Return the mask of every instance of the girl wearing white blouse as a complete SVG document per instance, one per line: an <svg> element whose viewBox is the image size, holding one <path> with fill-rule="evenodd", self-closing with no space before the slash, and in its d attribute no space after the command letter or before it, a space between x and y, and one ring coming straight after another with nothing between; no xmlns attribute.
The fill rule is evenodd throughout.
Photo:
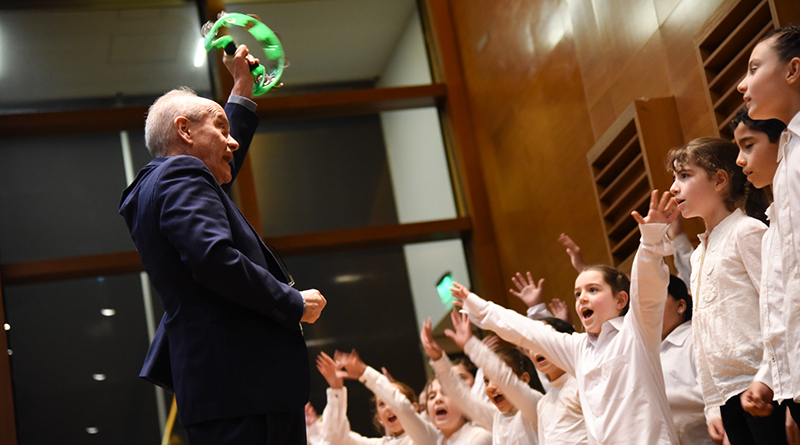
<svg viewBox="0 0 800 445"><path fill-rule="evenodd" d="M416 445L491 445L491 434L484 429L470 424L460 411L442 391L438 381L433 380L425 387L427 410L430 422L420 416L409 401L392 386L384 375L365 364L354 350L350 353L335 352L335 363L345 366L346 378L357 379L366 385L379 399L384 401L398 418L410 440L402 443L412 443ZM329 420L323 415L326 425Z"/></svg>
<svg viewBox="0 0 800 445"><path fill-rule="evenodd" d="M424 324L421 336L423 347L430 358L438 380L450 397L466 415L479 425L492 432L492 443L496 445L536 444L538 418L536 408L538 401L542 396L541 392L532 388L531 379L536 378L533 365L528 357L515 348L508 348L492 351L471 334L469 318L460 315L455 310L450 314L456 331L445 329L445 334L456 342L478 367L484 370L485 393L488 398L474 396L451 371L450 361L433 338L430 319Z"/></svg>
<svg viewBox="0 0 800 445"><path fill-rule="evenodd" d="M589 444L675 444L679 442L671 417L660 361L661 325L667 291L668 271L662 257L672 253L672 247L665 235L666 226L677 214L674 202L666 192L659 201L658 192L654 191L651 197L650 209L646 217L633 213L642 234L642 241L633 264L632 283L622 272L607 266L593 266L583 271L575 281L576 310L587 332L583 334L568 334L557 332L542 322L530 320L518 313L483 300L456 282L452 288L453 294L481 327L492 330L509 342L541 352L558 367L573 375L577 381Z"/></svg>
<svg viewBox="0 0 800 445"><path fill-rule="evenodd" d="M409 445L413 443L405 430L403 423L412 423L407 419L418 416L416 412L417 403L416 396L411 388L399 382L390 383L385 378L376 383L381 389L375 393L375 409L374 422L378 428L384 430L384 437L376 438L366 438L350 430L350 425L346 415L347 409L347 391L343 384L343 377L336 362L322 351L317 359L317 368L329 384L327 395L328 401L323 413L323 436L329 445L382 445L386 443L401 445ZM380 392L384 397L376 395Z"/></svg>
<svg viewBox="0 0 800 445"><path fill-rule="evenodd" d="M786 444L783 410L775 410L770 417L755 417L742 410L740 396L749 386L758 373L763 351L759 321L759 288L761 277L761 240L767 226L760 221L744 214L740 207L744 205L750 214L763 216L766 202L763 193L753 188L747 190L746 177L736 163L739 148L733 143L719 139L701 138L670 151L666 159L674 178L671 191L683 217L700 217L705 223L706 233L699 235L700 244L692 255L691 283L694 308L692 327L698 379L703 395L710 436L716 441L722 440L722 423L732 445L747 444ZM720 406L721 421L712 417L710 411Z"/></svg>

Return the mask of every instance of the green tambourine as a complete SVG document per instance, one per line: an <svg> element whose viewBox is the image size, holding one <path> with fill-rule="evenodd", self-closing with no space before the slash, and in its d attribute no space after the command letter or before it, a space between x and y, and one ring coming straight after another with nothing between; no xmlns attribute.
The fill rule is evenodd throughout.
<svg viewBox="0 0 800 445"><path fill-rule="evenodd" d="M250 16L238 13L228 13L222 12L215 23L208 22L201 28L204 39L204 46L206 51L222 49L229 55L234 55L237 47L231 36L226 35L216 38L219 28L237 26L245 28L262 46L268 60L275 62L275 67L268 75L263 65L256 63L249 66L254 77L253 95L257 96L265 93L279 82L283 72L285 60L282 46L276 35L268 27L258 20Z"/></svg>

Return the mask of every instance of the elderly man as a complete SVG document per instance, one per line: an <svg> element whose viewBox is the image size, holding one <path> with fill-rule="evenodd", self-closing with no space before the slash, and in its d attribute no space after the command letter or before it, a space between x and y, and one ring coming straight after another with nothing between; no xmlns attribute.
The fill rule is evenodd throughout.
<svg viewBox="0 0 800 445"><path fill-rule="evenodd" d="M180 419L191 444L306 444L304 407L309 395L309 364L300 322L314 323L327 302L317 290L296 291L288 274L226 194L242 163L258 122L251 96L252 79L247 64L253 61L245 46L240 46L234 57L226 56L225 65L234 77L234 88L225 108L186 89L169 91L151 106L146 120L145 137L147 148L155 158L141 170L132 184L124 191L120 207L143 264L163 302L165 313L142 370L142 377L175 391Z"/></svg>

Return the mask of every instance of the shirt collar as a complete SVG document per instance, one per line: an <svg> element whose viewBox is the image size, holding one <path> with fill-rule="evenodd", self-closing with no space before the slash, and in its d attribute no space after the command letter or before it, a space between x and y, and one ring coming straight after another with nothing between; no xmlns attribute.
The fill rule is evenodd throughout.
<svg viewBox="0 0 800 445"><path fill-rule="evenodd" d="M778 156L777 161L779 162L785 157L787 148L790 138L795 137L800 137L800 113L797 113L792 119L787 126L787 128L782 132L778 152Z"/></svg>
<svg viewBox="0 0 800 445"><path fill-rule="evenodd" d="M724 228L728 225L732 224L738 219L745 216L740 208L736 208L733 212L721 221L714 229L716 232L714 233L724 233ZM698 237L703 244L707 245L708 236L709 232L707 231L703 233L698 235Z"/></svg>
<svg viewBox="0 0 800 445"><path fill-rule="evenodd" d="M692 332L691 327L691 320L690 320L683 323L678 326L664 339L663 343L670 343L676 346L683 346L686 340Z"/></svg>
<svg viewBox="0 0 800 445"><path fill-rule="evenodd" d="M624 320L624 316L621 316L605 321L601 327L601 331L599 335L594 335L590 333L587 333L589 341L594 344L605 341L608 337L614 333L618 332L622 328Z"/></svg>

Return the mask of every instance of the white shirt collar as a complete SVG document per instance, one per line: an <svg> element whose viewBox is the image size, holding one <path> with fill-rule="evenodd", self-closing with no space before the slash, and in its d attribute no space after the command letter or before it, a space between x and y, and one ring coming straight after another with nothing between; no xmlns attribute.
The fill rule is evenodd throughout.
<svg viewBox="0 0 800 445"><path fill-rule="evenodd" d="M683 346L687 338L692 334L691 327L691 319L681 324L674 329L667 337L662 343L668 342L676 346Z"/></svg>
<svg viewBox="0 0 800 445"><path fill-rule="evenodd" d="M786 155L786 150L789 144L788 145L789 140L793 137L800 137L800 113L797 113L788 124L786 129L782 132L779 145L777 161L780 162Z"/></svg>

